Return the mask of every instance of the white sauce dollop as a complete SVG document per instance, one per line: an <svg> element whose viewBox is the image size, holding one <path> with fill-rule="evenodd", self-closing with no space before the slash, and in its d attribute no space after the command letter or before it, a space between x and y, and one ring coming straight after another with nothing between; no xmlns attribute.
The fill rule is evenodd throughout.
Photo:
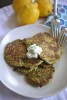
<svg viewBox="0 0 67 100"><path fill-rule="evenodd" d="M31 45L27 48L28 53L27 51L27 56L29 59L32 58L38 58L38 55L40 55L42 51L42 48L38 46L35 44Z"/></svg>

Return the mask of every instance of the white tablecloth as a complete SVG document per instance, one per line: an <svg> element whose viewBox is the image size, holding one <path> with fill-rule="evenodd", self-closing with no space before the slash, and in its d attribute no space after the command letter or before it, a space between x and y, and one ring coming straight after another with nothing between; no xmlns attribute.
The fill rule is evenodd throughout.
<svg viewBox="0 0 67 100"><path fill-rule="evenodd" d="M18 27L19 26L16 20L16 17L13 11L11 6L6 6L8 7L1 8L0 11L0 42L2 39L7 33L8 32L12 29ZM51 97L39 99L32 99L24 97L14 93L14 92L11 91L7 88L0 82L0 100L67 100L67 89L66 89L59 93ZM58 3L63 4L63 3L66 4L67 2L67 0L59 0ZM41 19L36 23L43 23L44 19L42 21Z"/></svg>

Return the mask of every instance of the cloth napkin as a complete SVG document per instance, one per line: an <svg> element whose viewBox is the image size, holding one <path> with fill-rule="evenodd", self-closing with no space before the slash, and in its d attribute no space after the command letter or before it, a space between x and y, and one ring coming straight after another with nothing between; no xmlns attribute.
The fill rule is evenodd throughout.
<svg viewBox="0 0 67 100"><path fill-rule="evenodd" d="M13 10L11 6L6 6L8 7L5 7L1 9L0 10L0 43L1 41L6 34L11 30L19 26L18 22L17 24L16 16L13 11ZM27 98L19 95L13 92L6 87L0 82L0 100L67 100L67 89L66 89L55 95L47 98L37 99ZM65 14L64 15L66 16L65 13L67 14L67 7L65 6L66 7L62 6L67 3L67 0L62 0L64 1L60 0L58 2L62 4L58 7L61 7L61 9L64 9L65 11L61 10L64 12L66 12L61 15ZM39 19L36 23L38 23L45 24L49 26L49 23L51 19L52 14L49 18L49 20L44 23L44 19L45 21L44 17L43 19ZM59 18L61 19L66 22L63 23L67 23L66 20L67 22L67 17L66 17L63 18L65 19ZM60 8L59 9L59 11L61 11ZM63 25L67 25L67 24L63 24ZM60 15L58 16L60 17Z"/></svg>
<svg viewBox="0 0 67 100"><path fill-rule="evenodd" d="M58 7L57 11L57 13L58 11L57 16L60 20L60 24L61 28L66 27L67 27L67 5L62 5L60 4L56 7ZM54 14L54 8L52 14L48 17L46 22L44 23L48 26L52 26L50 25L51 23L52 18L53 20ZM53 6L54 6L54 5L53 4Z"/></svg>

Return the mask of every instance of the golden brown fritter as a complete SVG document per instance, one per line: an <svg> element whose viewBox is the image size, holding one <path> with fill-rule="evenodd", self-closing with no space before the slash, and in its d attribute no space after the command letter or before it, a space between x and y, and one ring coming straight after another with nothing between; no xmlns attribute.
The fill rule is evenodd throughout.
<svg viewBox="0 0 67 100"><path fill-rule="evenodd" d="M26 46L21 40L18 39L8 44L7 45L5 49L4 56L4 57L6 61L6 62L15 67L16 66L22 66L23 64L22 58L25 58L26 56L26 51L27 53Z"/></svg>
<svg viewBox="0 0 67 100"><path fill-rule="evenodd" d="M30 68L25 68L25 66L21 66L23 67L16 67L15 66L14 71L16 71L22 74L27 74L33 70L37 68L37 66Z"/></svg>
<svg viewBox="0 0 67 100"><path fill-rule="evenodd" d="M25 68L29 68L34 67L40 65L43 61L40 59L39 58L35 59L36 58L29 59L26 57L27 49L25 43L21 40L16 40L11 43L7 44L6 48L5 49L4 57L6 61L7 62L14 67L19 66L20 67L25 66Z"/></svg>
<svg viewBox="0 0 67 100"><path fill-rule="evenodd" d="M53 78L53 72L55 71L53 66L51 66L43 65L46 67L41 66L36 69L33 70L26 75L26 78L28 82L29 83L36 86L42 87L42 86L47 84L49 81L49 80ZM44 64L45 64L45 63L44 62Z"/></svg>
<svg viewBox="0 0 67 100"><path fill-rule="evenodd" d="M30 59L26 57L27 58L24 58L22 59L24 63L25 68L31 68L39 65L44 61L38 58L32 58Z"/></svg>
<svg viewBox="0 0 67 100"><path fill-rule="evenodd" d="M39 33L37 34L31 38L25 39L25 44L28 46L35 43L37 45L41 47L43 51L40 55L40 58L49 64L54 64L59 58L60 60L61 54L61 49L59 47L57 42L55 38L53 38L50 34L46 33Z"/></svg>
<svg viewBox="0 0 67 100"><path fill-rule="evenodd" d="M43 42L50 43L54 40L50 34L46 32L42 33L39 33L34 36L30 38L24 39L25 44L28 46L34 43L38 45L41 45Z"/></svg>
<svg viewBox="0 0 67 100"><path fill-rule="evenodd" d="M46 63L51 64L55 64L58 59L60 59L61 55L61 47L60 49L58 45L57 47L57 42L56 45L51 44L53 45L49 44L47 44L44 42L40 45L43 50L44 51L40 54L40 58L46 62Z"/></svg>

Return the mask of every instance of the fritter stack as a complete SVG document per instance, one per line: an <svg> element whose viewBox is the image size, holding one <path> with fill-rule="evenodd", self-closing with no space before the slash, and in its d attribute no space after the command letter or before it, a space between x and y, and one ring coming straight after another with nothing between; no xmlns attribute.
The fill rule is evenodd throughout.
<svg viewBox="0 0 67 100"><path fill-rule="evenodd" d="M33 85L41 87L49 82L50 79L52 79L54 71L55 71L53 65L54 64L55 64L58 59L60 59L62 52L62 51L58 44L56 39L51 36L50 34L46 33L39 33L34 36L30 38L24 39L22 40L18 39L8 44L7 45L5 49L4 55L5 61L13 67L15 71L17 71L23 74L25 74L26 78L28 83L33 84ZM42 52L39 56L38 58L30 58L32 59L27 58L26 54L27 52L27 48L31 45L33 44L35 44L40 47L41 47L43 51Z"/></svg>

